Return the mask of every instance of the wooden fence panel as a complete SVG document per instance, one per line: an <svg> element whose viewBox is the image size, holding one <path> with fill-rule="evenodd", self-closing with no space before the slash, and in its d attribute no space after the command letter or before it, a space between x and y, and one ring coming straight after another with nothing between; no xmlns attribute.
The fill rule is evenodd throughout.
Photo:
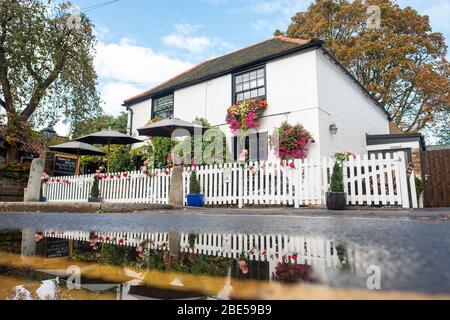
<svg viewBox="0 0 450 320"><path fill-rule="evenodd" d="M424 153L425 185L425 203L427 207L450 207L450 150L435 150L433 151L427 151Z"/></svg>

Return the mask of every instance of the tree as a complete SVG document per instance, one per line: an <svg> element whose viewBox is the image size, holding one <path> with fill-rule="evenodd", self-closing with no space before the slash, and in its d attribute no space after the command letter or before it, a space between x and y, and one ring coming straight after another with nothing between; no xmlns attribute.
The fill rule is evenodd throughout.
<svg viewBox="0 0 450 320"><path fill-rule="evenodd" d="M71 4L67 2L55 4L50 0L46 2L38 0L0 0L0 105L6 112L6 122L5 139L9 147L7 159L10 161L17 160L19 147L27 137L27 128L41 126L48 122L54 122L58 118L64 117L65 122L72 125L99 113L100 108L96 85L97 76L94 68L93 57L96 42L93 32L93 25L83 14L78 17L71 14Z"/></svg>
<svg viewBox="0 0 450 320"><path fill-rule="evenodd" d="M116 116L109 115L103 114L89 119L83 122L79 122L74 125L71 132L74 137L79 137L91 134L97 132L109 129L110 128L113 130L126 134L127 132L127 127L128 115L125 111Z"/></svg>
<svg viewBox="0 0 450 320"><path fill-rule="evenodd" d="M391 0L317 0L304 12L300 12L295 15L285 34L297 38L318 38L324 40L326 48L334 54L337 58L361 83L384 108L391 113L394 123L406 132L412 133L427 129L435 133L438 128L448 125L450 98L450 66L446 58L447 48L444 37L441 33L432 31L428 16L421 16L411 7L401 8ZM377 5L381 10L381 27L377 29L369 29L366 22L369 17L367 10L369 5Z"/></svg>

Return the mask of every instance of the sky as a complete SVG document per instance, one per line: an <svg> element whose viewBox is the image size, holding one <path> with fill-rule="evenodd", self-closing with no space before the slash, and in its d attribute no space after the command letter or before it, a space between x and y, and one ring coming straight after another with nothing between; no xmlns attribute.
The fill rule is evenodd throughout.
<svg viewBox="0 0 450 320"><path fill-rule="evenodd" d="M105 113L115 115L125 110L121 105L125 99L158 84L200 62L272 37L275 29L285 30L296 12L305 11L312 1L308 0L146 0L122 0L96 7L112 0L72 0L75 6L85 13L94 23L98 43L95 64L99 79L99 90L102 100L102 107ZM446 39L450 39L450 0L400 0L396 2L402 7L411 6L422 14L429 15L433 30L445 33ZM68 127L61 122L54 126L59 135L68 135Z"/></svg>

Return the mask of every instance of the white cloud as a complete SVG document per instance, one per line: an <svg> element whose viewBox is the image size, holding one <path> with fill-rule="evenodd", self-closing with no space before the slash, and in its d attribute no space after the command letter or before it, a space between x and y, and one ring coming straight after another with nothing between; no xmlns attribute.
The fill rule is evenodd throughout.
<svg viewBox="0 0 450 320"><path fill-rule="evenodd" d="M117 43L107 43L100 41L97 47L97 53L95 61L96 70L99 77L99 89L102 102L102 108L106 114L117 115L126 109L122 105L124 100L160 83L191 67L191 63L172 58L162 53L159 53L152 49L138 45L129 38L123 38ZM61 122L55 124L55 129L59 135L68 135L70 130L69 126ZM107 29L97 31L99 32L108 33Z"/></svg>
<svg viewBox="0 0 450 320"><path fill-rule="evenodd" d="M218 51L232 48L233 46L217 37L212 38L204 35L194 35L195 32L202 28L198 25L186 24L179 24L175 25L175 30L176 31L162 38L165 45L178 49L183 49L196 54L203 53L207 52L208 54L212 49Z"/></svg>
<svg viewBox="0 0 450 320"><path fill-rule="evenodd" d="M125 109L122 105L124 100L129 97L133 96L143 91L144 89L128 83L116 82L112 82L104 85L101 89L101 94L104 112L111 115L116 115L125 110Z"/></svg>
<svg viewBox="0 0 450 320"><path fill-rule="evenodd" d="M113 79L123 82L127 82L150 85L159 83L191 67L191 64L156 52L152 49L136 45L128 38L124 38L118 43L112 43L106 44L100 41L97 48L97 56L95 60L95 64L97 72L100 78Z"/></svg>

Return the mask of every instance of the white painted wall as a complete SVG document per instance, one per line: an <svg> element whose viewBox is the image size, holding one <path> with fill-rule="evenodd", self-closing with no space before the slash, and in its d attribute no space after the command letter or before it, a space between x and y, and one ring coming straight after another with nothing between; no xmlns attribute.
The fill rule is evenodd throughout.
<svg viewBox="0 0 450 320"><path fill-rule="evenodd" d="M131 117L133 117L132 122L132 132L133 136L139 139L146 139L149 137L140 137L137 131L138 128L144 127L151 117L152 98L148 100L144 101L131 106L130 108L133 112L129 112L129 121L128 125L130 128L130 123ZM134 145L135 147L140 145Z"/></svg>
<svg viewBox="0 0 450 320"><path fill-rule="evenodd" d="M308 109L313 107L317 107L318 103L317 94L317 87L315 49L301 54L296 54L281 58L267 63L266 67L267 81L267 99L270 106L267 112L268 115L277 113Z"/></svg>
<svg viewBox="0 0 450 320"><path fill-rule="evenodd" d="M354 151L361 154L367 153L366 134L389 134L389 123L386 116L363 92L352 79L341 70L325 56L322 52L317 50L317 57L318 105L322 111L319 113L320 133L320 146L322 156L328 156L336 152L345 151ZM332 122L336 123L339 130L337 136L331 136L329 132L329 127Z"/></svg>
<svg viewBox="0 0 450 320"><path fill-rule="evenodd" d="M218 125L223 124L226 120L226 111L232 103L232 79L231 74L205 82L175 91L174 98L174 114L176 118L188 121L193 121L196 117L205 118L213 125Z"/></svg>

